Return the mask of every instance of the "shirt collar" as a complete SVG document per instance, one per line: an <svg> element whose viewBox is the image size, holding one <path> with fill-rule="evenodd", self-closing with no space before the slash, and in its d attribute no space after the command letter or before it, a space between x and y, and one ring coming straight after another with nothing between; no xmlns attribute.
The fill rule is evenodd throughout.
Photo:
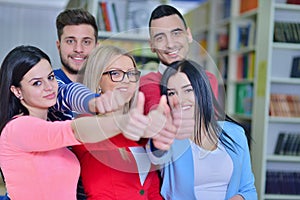
<svg viewBox="0 0 300 200"><path fill-rule="evenodd" d="M163 74L165 70L166 70L168 66L160 62L158 68L158 72L161 74Z"/></svg>

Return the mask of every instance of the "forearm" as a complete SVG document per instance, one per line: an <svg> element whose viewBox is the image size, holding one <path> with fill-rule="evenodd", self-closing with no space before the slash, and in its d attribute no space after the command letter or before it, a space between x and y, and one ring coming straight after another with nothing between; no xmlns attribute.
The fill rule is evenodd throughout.
<svg viewBox="0 0 300 200"><path fill-rule="evenodd" d="M90 117L84 117L75 119L71 124L73 130L76 138L81 142L86 143L93 143L102 141L110 138L116 135L122 131L118 128L118 127L114 119L114 116L101 117L97 116L92 116Z"/></svg>
<svg viewBox="0 0 300 200"><path fill-rule="evenodd" d="M83 85L79 83L71 83L67 84L59 84L59 88L57 102L54 108L61 111L65 110L69 110L74 111L80 113L90 113L89 106L88 108L88 103L90 100L98 95L92 92L86 87Z"/></svg>

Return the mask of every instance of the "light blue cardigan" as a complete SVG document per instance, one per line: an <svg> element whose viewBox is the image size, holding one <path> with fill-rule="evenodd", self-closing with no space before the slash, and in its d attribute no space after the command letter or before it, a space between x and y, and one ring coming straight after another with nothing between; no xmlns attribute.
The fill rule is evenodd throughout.
<svg viewBox="0 0 300 200"><path fill-rule="evenodd" d="M161 157L157 157L150 151L150 145L147 145L147 150L152 163L161 165L161 174L163 179L161 191L162 196L167 200L184 200L182 199L196 200L194 193L194 169L193 158L189 139L183 140L175 140L170 150L166 152ZM246 136L243 129L239 126L230 122L219 122L221 126L225 131L236 143L233 142L222 134L219 139L227 142L233 146L236 152L234 152L229 148L225 146L226 150L230 156L233 162L233 171L226 195L226 200L239 193L245 200L257 200L257 193L254 184L254 176L251 167L250 155Z"/></svg>

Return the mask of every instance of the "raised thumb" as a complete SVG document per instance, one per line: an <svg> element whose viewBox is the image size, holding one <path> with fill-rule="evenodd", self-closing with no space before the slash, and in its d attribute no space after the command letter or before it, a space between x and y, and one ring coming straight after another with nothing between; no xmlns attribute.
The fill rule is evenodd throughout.
<svg viewBox="0 0 300 200"><path fill-rule="evenodd" d="M144 109L145 97L143 93L142 92L138 92L138 96L136 108L137 109L139 113L143 114L144 113Z"/></svg>
<svg viewBox="0 0 300 200"><path fill-rule="evenodd" d="M157 110L162 113L167 114L167 112L171 112L167 109L169 109L169 107L167 103L167 100L165 95L162 95L160 99L159 106L158 104Z"/></svg>

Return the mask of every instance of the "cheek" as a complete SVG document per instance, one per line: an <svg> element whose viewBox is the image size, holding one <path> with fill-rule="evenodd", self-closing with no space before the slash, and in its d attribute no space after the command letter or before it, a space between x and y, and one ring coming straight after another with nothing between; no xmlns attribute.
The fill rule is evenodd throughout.
<svg viewBox="0 0 300 200"><path fill-rule="evenodd" d="M56 80L54 80L56 81L52 83L53 90L57 93L58 91L58 84Z"/></svg>
<svg viewBox="0 0 300 200"><path fill-rule="evenodd" d="M60 47L60 49L59 49L62 55L63 53L63 55L70 51L71 48L67 45L63 44L61 44Z"/></svg>
<svg viewBox="0 0 300 200"><path fill-rule="evenodd" d="M113 90L116 85L117 84L113 82L109 79L111 78L106 77L102 77L101 81L100 82L100 87L102 91L102 92L109 91L113 91Z"/></svg>
<svg viewBox="0 0 300 200"><path fill-rule="evenodd" d="M136 87L138 87L137 84L132 83L129 88L129 91L131 95L132 97L133 95L138 88Z"/></svg>
<svg viewBox="0 0 300 200"><path fill-rule="evenodd" d="M194 106L195 104L195 96L193 92L190 92L187 96L187 100L192 103L193 103Z"/></svg>
<svg viewBox="0 0 300 200"><path fill-rule="evenodd" d="M95 45L91 45L87 47L86 50L86 54L88 54L89 55L96 46Z"/></svg>

